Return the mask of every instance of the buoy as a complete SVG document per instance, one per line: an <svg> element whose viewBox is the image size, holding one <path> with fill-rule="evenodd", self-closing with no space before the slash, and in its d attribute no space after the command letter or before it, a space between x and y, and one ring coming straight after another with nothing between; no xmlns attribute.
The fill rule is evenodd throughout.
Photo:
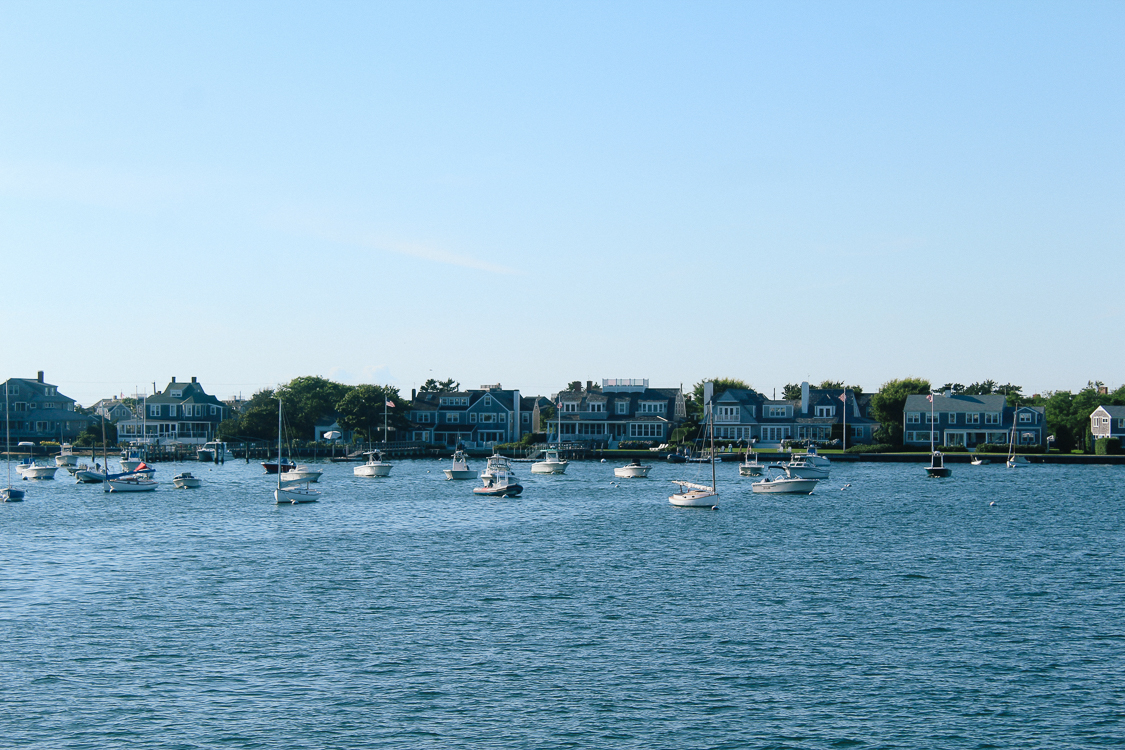
<svg viewBox="0 0 1125 750"><path fill-rule="evenodd" d="M995 501L993 501L989 503L990 507L992 507L996 505Z"/></svg>
<svg viewBox="0 0 1125 750"><path fill-rule="evenodd" d="M606 459L602 458L600 462L603 463L607 462L606 461Z"/></svg>

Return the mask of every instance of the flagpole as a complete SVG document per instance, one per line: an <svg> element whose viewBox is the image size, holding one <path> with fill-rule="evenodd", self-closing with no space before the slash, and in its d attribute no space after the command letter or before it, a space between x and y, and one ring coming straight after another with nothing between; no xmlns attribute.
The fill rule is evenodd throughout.
<svg viewBox="0 0 1125 750"><path fill-rule="evenodd" d="M841 397L843 401L843 449L845 452L847 448L846 441L847 436L846 423L847 401L846 392L846 388L845 388Z"/></svg>

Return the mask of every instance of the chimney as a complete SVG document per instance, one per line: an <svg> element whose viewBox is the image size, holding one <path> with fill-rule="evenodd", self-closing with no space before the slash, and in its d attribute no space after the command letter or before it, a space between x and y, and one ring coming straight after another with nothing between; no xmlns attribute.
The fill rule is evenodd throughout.
<svg viewBox="0 0 1125 750"><path fill-rule="evenodd" d="M176 383L176 378L177 377L173 376L171 378L171 383L174 384Z"/></svg>
<svg viewBox="0 0 1125 750"><path fill-rule="evenodd" d="M44 383L44 371L38 371L37 378L38 382L40 383Z"/></svg>
<svg viewBox="0 0 1125 750"><path fill-rule="evenodd" d="M807 381L803 381L801 385L801 413L807 416L809 405L809 384Z"/></svg>
<svg viewBox="0 0 1125 750"><path fill-rule="evenodd" d="M586 391L589 392L593 389L592 388L593 382L589 380L587 381L586 382Z"/></svg>
<svg viewBox="0 0 1125 750"><path fill-rule="evenodd" d="M417 394L416 389L412 388L411 394L412 392L411 400L412 402L416 400L416 396Z"/></svg>
<svg viewBox="0 0 1125 750"><path fill-rule="evenodd" d="M944 391L943 396L946 398L951 398L952 394L951 390L948 389Z"/></svg>
<svg viewBox="0 0 1125 750"><path fill-rule="evenodd" d="M191 379L191 383L197 383L197 378L196 376L192 376Z"/></svg>
<svg viewBox="0 0 1125 750"><path fill-rule="evenodd" d="M1108 386L1098 386L1098 395L1108 395ZM42 379L42 373L40 373L40 379Z"/></svg>

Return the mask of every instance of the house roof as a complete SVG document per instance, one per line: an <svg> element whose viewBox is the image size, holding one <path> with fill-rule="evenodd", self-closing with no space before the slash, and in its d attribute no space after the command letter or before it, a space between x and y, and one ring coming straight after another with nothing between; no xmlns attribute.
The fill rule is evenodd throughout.
<svg viewBox="0 0 1125 750"><path fill-rule="evenodd" d="M205 393L201 385L197 382L190 382L182 383L172 381L163 392L147 397L144 403L151 404L169 404L192 403L208 404L225 407L227 406L216 397ZM181 391L181 396L177 397L172 395L173 390Z"/></svg>
<svg viewBox="0 0 1125 750"><path fill-rule="evenodd" d="M1111 418L1125 418L1125 405L1102 405L1098 407L1105 411Z"/></svg>
<svg viewBox="0 0 1125 750"><path fill-rule="evenodd" d="M938 412L1002 412L1006 405L1006 397L1002 394L980 395L968 395L958 394L947 397L936 393L933 397L933 411ZM929 411L931 407L926 395L909 395L906 401L904 411Z"/></svg>

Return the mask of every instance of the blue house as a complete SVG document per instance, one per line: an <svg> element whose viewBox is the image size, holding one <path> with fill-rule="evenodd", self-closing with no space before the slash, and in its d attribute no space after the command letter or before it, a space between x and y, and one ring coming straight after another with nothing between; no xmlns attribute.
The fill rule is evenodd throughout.
<svg viewBox="0 0 1125 750"><path fill-rule="evenodd" d="M75 400L58 392L57 386L44 382L44 371L39 371L36 378L8 378L3 385L7 392L7 413L3 415L8 419L12 442L27 441L35 442L46 441L71 442L95 419L76 411ZM0 411L5 408L4 393L0 392Z"/></svg>
<svg viewBox="0 0 1125 750"><path fill-rule="evenodd" d="M974 447L980 444L1007 444L1011 438L1014 424L1017 445L1044 446L1046 438L1045 408L1032 406L1013 407L1008 405L1005 395L971 395L953 394L947 391L942 395L934 394L932 405L927 395L912 395L907 398L904 410L904 445L929 446L932 432L934 445Z"/></svg>
<svg viewBox="0 0 1125 750"><path fill-rule="evenodd" d="M612 448L624 441L635 441L657 443L666 442L674 428L685 420L687 415L685 396L680 388L651 388L647 379L602 379L600 389L588 380L585 388L561 391L555 396L558 414L545 425L549 441L579 442L603 445Z"/></svg>
<svg viewBox="0 0 1125 750"><path fill-rule="evenodd" d="M543 398L522 396L519 390L503 389L500 384L482 386L478 389L435 393L413 393L410 410L411 438L416 441L443 444L452 447L461 444L468 448L488 448L498 444L518 441L523 435L539 430L539 410L550 402Z"/></svg>
<svg viewBox="0 0 1125 750"><path fill-rule="evenodd" d="M848 445L871 442L878 423L866 415L866 407L851 389L824 389L812 388L804 381L800 399L786 400L771 399L751 389L727 389L715 399L715 439L747 443L779 444L787 440L807 440L815 442L827 442L842 436L842 431L846 424Z"/></svg>

